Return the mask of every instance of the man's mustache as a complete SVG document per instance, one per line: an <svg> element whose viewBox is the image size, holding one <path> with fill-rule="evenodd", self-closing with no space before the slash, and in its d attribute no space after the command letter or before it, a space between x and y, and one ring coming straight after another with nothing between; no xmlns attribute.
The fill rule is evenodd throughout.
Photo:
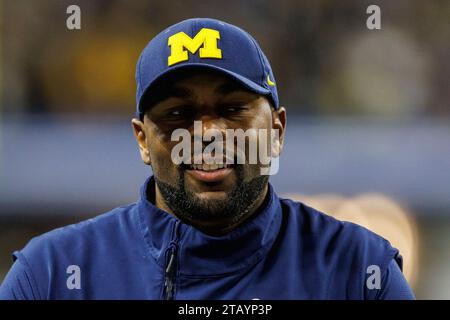
<svg viewBox="0 0 450 320"><path fill-rule="evenodd" d="M207 146L203 146L200 150L196 150L192 149L191 155L187 155L182 158L181 164L230 164L243 164L241 159L247 159L249 158L245 151L237 146L229 148L228 149L224 147L218 152L216 150L212 152L204 152Z"/></svg>

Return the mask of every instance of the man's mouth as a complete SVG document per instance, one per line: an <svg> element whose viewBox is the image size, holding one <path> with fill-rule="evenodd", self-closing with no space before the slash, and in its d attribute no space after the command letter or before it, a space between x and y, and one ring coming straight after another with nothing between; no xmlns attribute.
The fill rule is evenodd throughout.
<svg viewBox="0 0 450 320"><path fill-rule="evenodd" d="M218 182L226 178L230 174L232 173L234 165L223 163L221 164L192 164L186 165L186 169L187 173L191 175L195 179L204 182Z"/></svg>
<svg viewBox="0 0 450 320"><path fill-rule="evenodd" d="M231 168L232 166L233 165L222 163L220 164L193 164L187 165L187 168L191 170L212 171L213 171L226 168Z"/></svg>

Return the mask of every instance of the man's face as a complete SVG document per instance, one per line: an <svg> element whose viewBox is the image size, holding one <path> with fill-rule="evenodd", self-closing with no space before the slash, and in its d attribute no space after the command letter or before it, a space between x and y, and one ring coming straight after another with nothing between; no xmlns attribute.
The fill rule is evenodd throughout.
<svg viewBox="0 0 450 320"><path fill-rule="evenodd" d="M166 82L162 99L152 105L145 115L143 123L134 118L133 125L144 162L151 165L157 185L157 191L171 211L179 217L191 221L231 220L236 221L266 194L268 177L261 175L261 162L249 164L248 138L245 150L246 163L237 165L237 153L244 151L236 149L236 142L231 145L226 144L226 129L241 129L245 132L249 129L278 129L281 137L278 148L281 149L285 123L285 112L283 108L278 111L273 110L269 102L265 97L249 91L233 80L216 72L197 71ZM194 121L201 121L201 135L211 128L220 131L223 136L223 163L225 163L226 148L234 148L234 164L225 165L214 170L204 165L194 165L194 136L200 132L194 130ZM171 140L172 132L177 129L186 129L190 134L192 146L191 164L175 164L172 158L172 149L180 142ZM207 146L211 142L204 142L203 147ZM257 141L260 136L254 136Z"/></svg>

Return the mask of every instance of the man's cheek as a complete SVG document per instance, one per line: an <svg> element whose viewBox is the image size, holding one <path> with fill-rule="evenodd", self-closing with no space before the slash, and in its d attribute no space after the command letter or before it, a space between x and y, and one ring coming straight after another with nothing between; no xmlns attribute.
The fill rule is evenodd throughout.
<svg viewBox="0 0 450 320"><path fill-rule="evenodd" d="M259 164L250 164L246 166L245 167L243 173L245 182L248 182L255 178L260 176L260 172L261 172Z"/></svg>
<svg viewBox="0 0 450 320"><path fill-rule="evenodd" d="M152 161L152 169L155 175L161 180L170 183L176 183L179 174L177 166L172 162L171 158L170 153L163 149L158 152L154 153Z"/></svg>

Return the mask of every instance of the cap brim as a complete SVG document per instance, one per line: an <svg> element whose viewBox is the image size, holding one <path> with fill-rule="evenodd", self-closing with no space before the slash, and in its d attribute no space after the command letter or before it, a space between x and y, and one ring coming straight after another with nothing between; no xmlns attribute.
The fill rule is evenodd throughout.
<svg viewBox="0 0 450 320"><path fill-rule="evenodd" d="M165 77L181 70L195 69L196 70L214 70L219 72L237 81L243 85L243 87L255 93L265 95L271 94L270 90L261 86L257 84L251 80L243 76L231 71L217 66L204 63L190 63L178 65L166 70L154 78L153 81L148 84L140 98L138 107L139 113L139 118L142 119L143 111L141 103L144 97L149 94L153 86L159 81Z"/></svg>

